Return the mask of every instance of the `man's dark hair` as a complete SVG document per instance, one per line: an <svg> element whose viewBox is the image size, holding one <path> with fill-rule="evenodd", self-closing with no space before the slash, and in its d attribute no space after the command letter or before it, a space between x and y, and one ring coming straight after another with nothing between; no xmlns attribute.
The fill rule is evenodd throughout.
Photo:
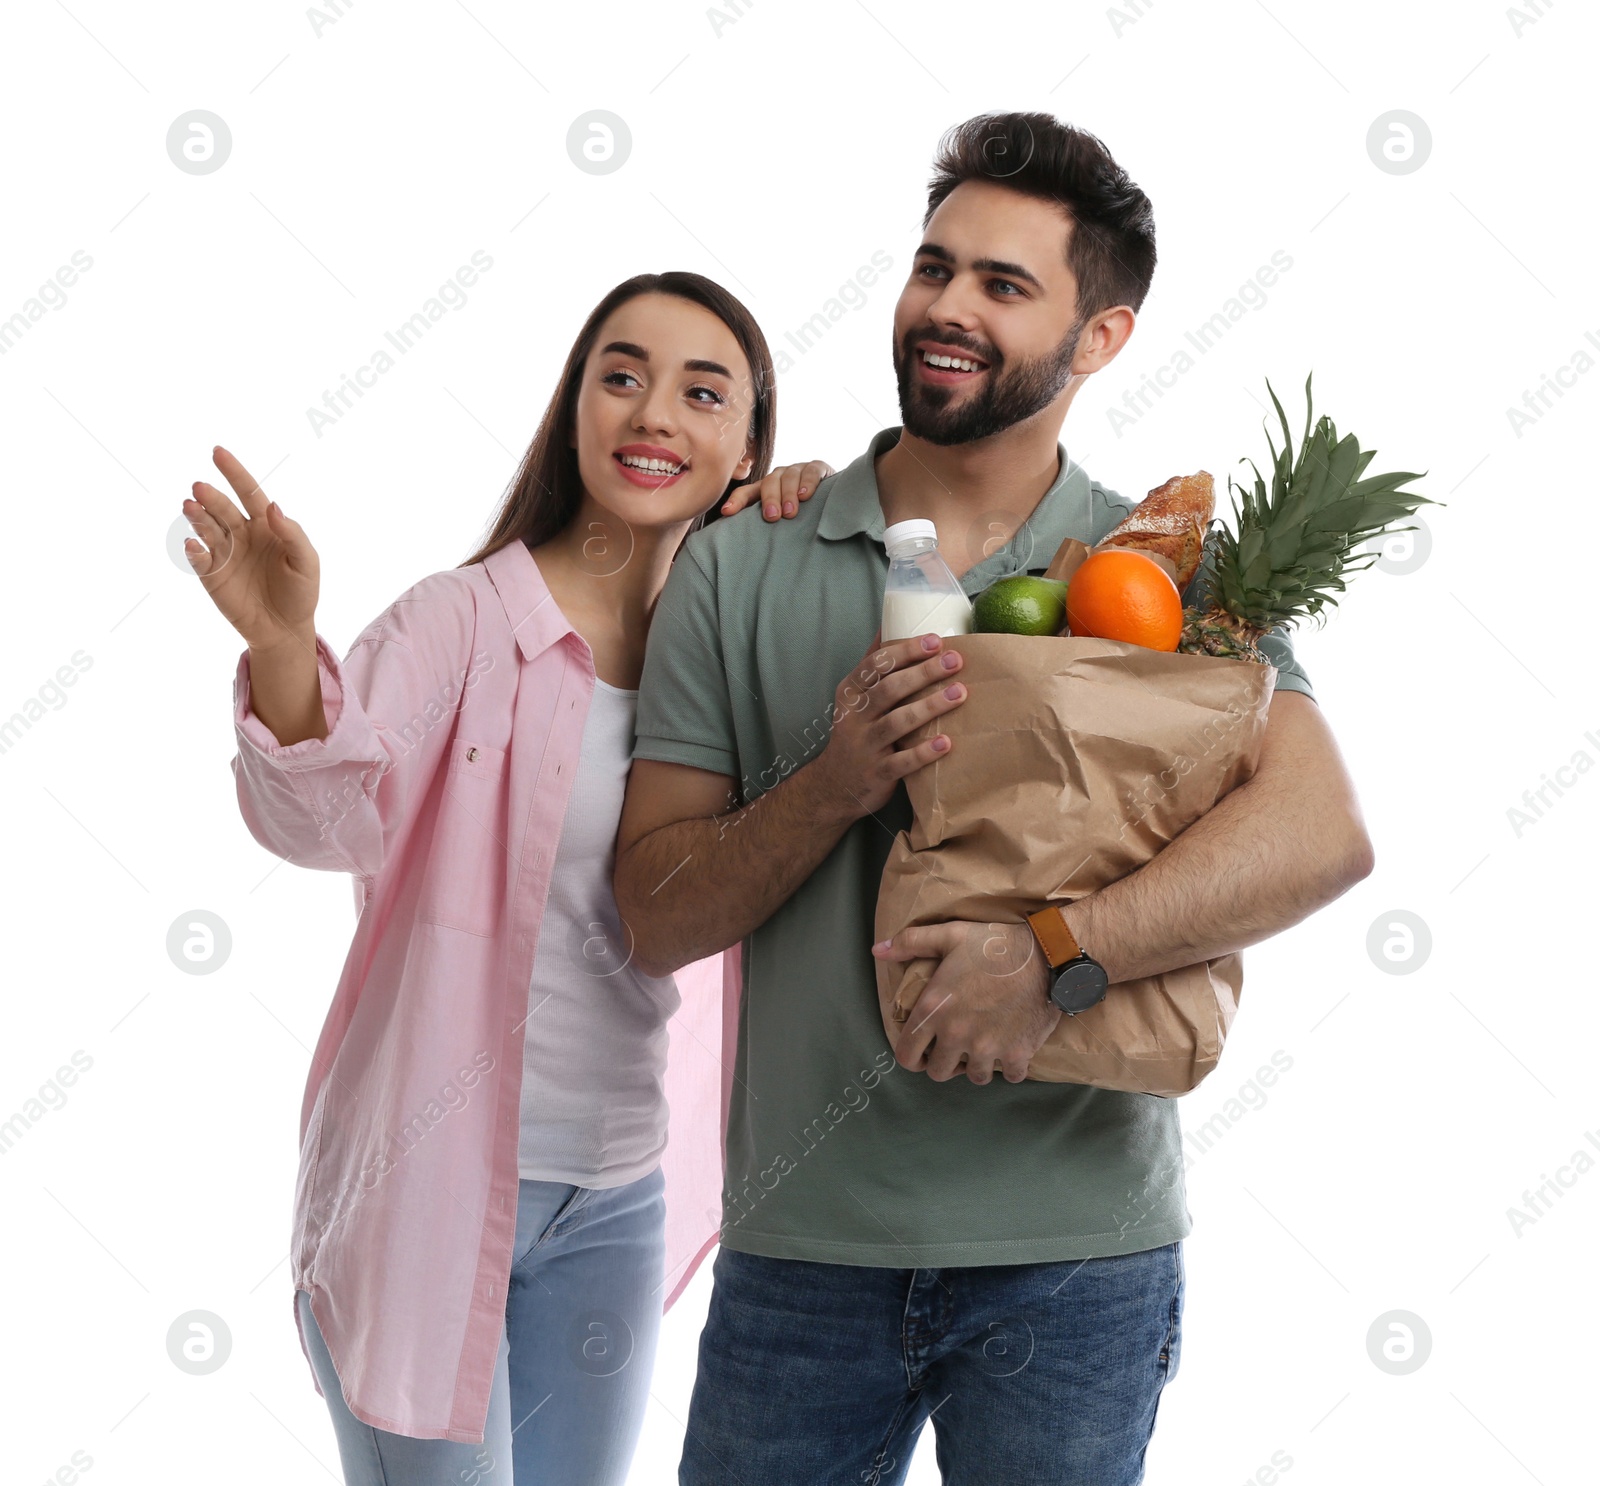
<svg viewBox="0 0 1600 1486"><path fill-rule="evenodd" d="M987 181L1065 207L1073 222L1065 260L1077 283L1079 321L1121 303L1139 311L1148 290L1157 260L1152 205L1098 138L1040 111L982 114L950 129L941 139L930 185L924 228L939 205L958 185L969 180Z"/></svg>

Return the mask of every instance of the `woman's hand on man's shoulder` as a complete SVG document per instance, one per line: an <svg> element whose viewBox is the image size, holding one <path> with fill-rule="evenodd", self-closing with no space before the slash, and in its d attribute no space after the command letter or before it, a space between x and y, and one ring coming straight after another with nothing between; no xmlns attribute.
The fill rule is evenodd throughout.
<svg viewBox="0 0 1600 1486"><path fill-rule="evenodd" d="M736 487L722 507L720 514L724 517L730 516L749 505L759 503L762 507L764 520L773 521L795 516L800 502L809 499L822 479L835 473L833 467L824 461L816 460L782 466L771 471L764 479Z"/></svg>

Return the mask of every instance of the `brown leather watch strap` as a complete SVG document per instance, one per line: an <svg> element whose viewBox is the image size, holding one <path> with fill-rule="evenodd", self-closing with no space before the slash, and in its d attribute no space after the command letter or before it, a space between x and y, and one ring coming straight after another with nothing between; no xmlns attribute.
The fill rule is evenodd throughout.
<svg viewBox="0 0 1600 1486"><path fill-rule="evenodd" d="M1059 906L1053 904L1028 916L1027 920L1051 967L1056 968L1078 957L1082 952L1059 910Z"/></svg>

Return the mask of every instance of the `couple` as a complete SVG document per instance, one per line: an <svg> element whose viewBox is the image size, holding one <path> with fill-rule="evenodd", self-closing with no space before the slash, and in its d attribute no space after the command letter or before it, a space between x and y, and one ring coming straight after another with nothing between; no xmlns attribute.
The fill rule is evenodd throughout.
<svg viewBox="0 0 1600 1486"><path fill-rule="evenodd" d="M927 516L968 595L1013 572L1042 572L1066 535L1094 544L1132 508L1069 461L1057 438L1073 394L1126 344L1156 263L1150 203L1093 136L1031 112L975 117L940 141L919 245L893 315L901 419L840 474L812 464L767 473L775 441L772 363L759 329L733 296L693 274L641 275L609 293L585 324L490 536L472 561L421 580L360 634L342 664L315 629L316 553L225 450L216 461L245 508L197 483L190 562L246 644L235 684L238 802L257 841L295 864L353 874L360 922L307 1080L291 1259L299 1330L352 1483L621 1483L641 1429L661 1312L720 1236L679 1476L680 1485L897 1483L930 1416L945 1481L1137 1483L1163 1385L1178 1366L1188 1216L1174 1100L1022 1079L1058 1016L1026 924L937 923L872 944L877 886L895 834L911 824L903 780L950 745L899 740L964 701L959 656L929 638L878 643L886 523ZM1268 637L1278 687L1258 772L1135 874L1058 910L1065 930L1117 983L1244 948L1300 920L1370 871L1370 847L1336 746L1284 637ZM873 956L939 961L913 1017L884 1044ZM993 974L994 934L1020 971Z"/></svg>

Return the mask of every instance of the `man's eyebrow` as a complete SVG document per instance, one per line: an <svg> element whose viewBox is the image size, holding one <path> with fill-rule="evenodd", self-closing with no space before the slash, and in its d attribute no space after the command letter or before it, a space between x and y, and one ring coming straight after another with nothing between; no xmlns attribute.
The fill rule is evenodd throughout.
<svg viewBox="0 0 1600 1486"><path fill-rule="evenodd" d="M620 341L613 341L601 348L601 354L616 352L647 363L650 359L648 351L635 343ZM732 380L732 374L725 366L714 361L701 359L689 359L684 362L684 369L721 375Z"/></svg>
<svg viewBox="0 0 1600 1486"><path fill-rule="evenodd" d="M979 270L998 273L1024 280L1044 292L1045 287L1038 278L1023 266L1017 263L987 258L974 260L972 266ZM937 243L923 242L916 251L915 257L931 257L947 264L954 265L956 257L946 249Z"/></svg>

